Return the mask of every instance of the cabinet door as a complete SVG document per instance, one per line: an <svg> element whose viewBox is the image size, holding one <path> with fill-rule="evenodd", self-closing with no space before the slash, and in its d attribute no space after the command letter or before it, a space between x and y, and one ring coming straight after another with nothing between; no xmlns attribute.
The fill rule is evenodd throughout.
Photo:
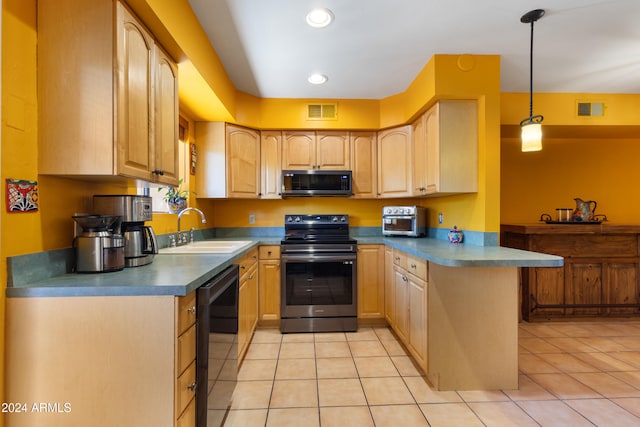
<svg viewBox="0 0 640 427"><path fill-rule="evenodd" d="M602 304L602 271L603 263L591 263L582 261L580 262L571 262L566 265L565 288L565 299L567 304ZM565 310L568 315L594 315L601 312L601 308L578 307Z"/></svg>
<svg viewBox="0 0 640 427"><path fill-rule="evenodd" d="M260 197L264 199L274 199L281 198L281 182L282 148L282 133L279 131L261 131L261 145L260 165L261 176L260 182L261 184Z"/></svg>
<svg viewBox="0 0 640 427"><path fill-rule="evenodd" d="M178 159L178 119L179 115L178 106L178 83L177 66L163 50L156 46L156 79L155 102L156 107L155 122L155 128L154 163L152 172L155 176L157 181L169 185L178 185L179 176Z"/></svg>
<svg viewBox="0 0 640 427"><path fill-rule="evenodd" d="M408 278L405 272L397 266L394 266L394 314L395 316L394 329L398 336L403 342L407 342L409 322L408 291Z"/></svg>
<svg viewBox="0 0 640 427"><path fill-rule="evenodd" d="M280 289L281 279L280 260L259 260L259 269L259 321L280 321Z"/></svg>
<svg viewBox="0 0 640 427"><path fill-rule="evenodd" d="M395 319L395 298L394 294L395 290L395 283L393 255L393 248L385 246L385 255L384 262L385 276L384 280L385 296L384 294L385 302L385 318L390 326L394 329Z"/></svg>
<svg viewBox="0 0 640 427"><path fill-rule="evenodd" d="M603 290L603 303L610 304L640 304L639 274L638 273L639 265L636 259L632 259L625 262L622 260L605 264ZM636 307L611 307L604 310L605 312L612 315L623 314L638 314L640 309Z"/></svg>
<svg viewBox="0 0 640 427"><path fill-rule="evenodd" d="M378 197L406 197L412 195L411 184L412 177L411 142L411 125L386 130L378 133Z"/></svg>
<svg viewBox="0 0 640 427"><path fill-rule="evenodd" d="M566 309L560 308L538 308L537 305L561 305L565 303L565 268L528 268L523 270L523 274L527 274L527 280L523 282L522 296L523 300L526 299L525 307L528 307L528 312L522 314L527 320L531 317L560 316L564 315Z"/></svg>
<svg viewBox="0 0 640 427"><path fill-rule="evenodd" d="M315 132L284 132L282 144L282 169L303 170L314 169L316 164L315 159Z"/></svg>
<svg viewBox="0 0 640 427"><path fill-rule="evenodd" d="M413 194L418 196L426 194L427 188L428 160L427 157L427 145L425 124L426 122L426 116L430 114L427 112L412 124L412 137L413 159Z"/></svg>
<svg viewBox="0 0 640 427"><path fill-rule="evenodd" d="M247 278L248 294L249 301L248 302L248 332L249 334L248 339L250 340L253 333L257 325L259 313L259 283L258 264L256 263L251 270Z"/></svg>
<svg viewBox="0 0 640 427"><path fill-rule="evenodd" d="M260 136L258 132L254 130L231 125L227 125L226 130L227 181L227 197L232 198L257 198L260 186Z"/></svg>
<svg viewBox="0 0 640 427"><path fill-rule="evenodd" d="M425 163L423 177L425 181L425 190L429 193L434 193L438 191L440 187L439 183L440 171L440 166L439 162L440 154L440 145L438 131L438 111L436 106L425 113L423 117L423 130Z"/></svg>
<svg viewBox="0 0 640 427"><path fill-rule="evenodd" d="M316 152L315 169L338 170L350 170L350 148L348 132L340 131L316 131Z"/></svg>
<svg viewBox="0 0 640 427"><path fill-rule="evenodd" d="M408 275L408 296L409 312L408 335L408 347L419 365L427 372L427 318L427 287L426 282L412 275Z"/></svg>
<svg viewBox="0 0 640 427"><path fill-rule="evenodd" d="M151 131L151 124L154 120L153 106L155 97L153 92L154 58L154 42L152 36L136 19L127 9L118 2L117 7L118 16L117 35L117 64L118 68L117 77L117 155L118 173L130 177L151 180L153 135Z"/></svg>
<svg viewBox="0 0 640 427"><path fill-rule="evenodd" d="M377 138L375 132L350 132L351 160L354 198L376 198L377 190Z"/></svg>
<svg viewBox="0 0 640 427"><path fill-rule="evenodd" d="M427 163L426 167L427 193L453 193L478 192L478 133L477 102L469 100L447 100L440 101L425 114L425 131L427 146Z"/></svg>
<svg viewBox="0 0 640 427"><path fill-rule="evenodd" d="M358 245L357 262L358 310L358 318L365 319L380 319L384 318L384 310L385 306L384 295L384 245Z"/></svg>

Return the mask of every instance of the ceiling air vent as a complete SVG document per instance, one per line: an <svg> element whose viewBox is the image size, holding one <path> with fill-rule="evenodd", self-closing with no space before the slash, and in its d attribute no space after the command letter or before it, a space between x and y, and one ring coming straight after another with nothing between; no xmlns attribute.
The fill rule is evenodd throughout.
<svg viewBox="0 0 640 427"><path fill-rule="evenodd" d="M337 104L308 104L307 109L307 119L312 120L337 120Z"/></svg>
<svg viewBox="0 0 640 427"><path fill-rule="evenodd" d="M600 102L577 102L577 115L580 117L598 117L603 116L604 105Z"/></svg>

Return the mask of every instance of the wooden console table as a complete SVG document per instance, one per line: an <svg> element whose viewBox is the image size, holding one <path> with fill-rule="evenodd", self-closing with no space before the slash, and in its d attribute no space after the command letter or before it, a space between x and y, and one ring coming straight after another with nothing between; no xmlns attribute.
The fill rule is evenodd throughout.
<svg viewBox="0 0 640 427"><path fill-rule="evenodd" d="M521 278L522 304L522 315L525 320L551 320L602 317L635 317L640 315L640 226L631 225L533 224L501 224L501 246L556 255L564 257L564 268L523 268Z"/></svg>

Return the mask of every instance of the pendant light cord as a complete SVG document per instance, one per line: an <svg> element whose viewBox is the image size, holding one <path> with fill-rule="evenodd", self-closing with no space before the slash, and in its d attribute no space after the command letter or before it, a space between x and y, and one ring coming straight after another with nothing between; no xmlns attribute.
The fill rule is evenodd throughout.
<svg viewBox="0 0 640 427"><path fill-rule="evenodd" d="M529 118L533 117L533 99L532 101L533 93L533 49L534 27L534 22L532 19L531 23L531 27L530 48L530 111Z"/></svg>

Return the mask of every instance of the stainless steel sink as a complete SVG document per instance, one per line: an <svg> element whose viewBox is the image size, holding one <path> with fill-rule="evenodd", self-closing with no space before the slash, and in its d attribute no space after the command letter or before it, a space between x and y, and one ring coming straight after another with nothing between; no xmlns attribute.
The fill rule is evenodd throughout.
<svg viewBox="0 0 640 427"><path fill-rule="evenodd" d="M159 254L226 254L235 252L251 245L254 242L240 240L236 241L220 240L206 240L204 241L198 241L181 246L164 248L159 250Z"/></svg>

